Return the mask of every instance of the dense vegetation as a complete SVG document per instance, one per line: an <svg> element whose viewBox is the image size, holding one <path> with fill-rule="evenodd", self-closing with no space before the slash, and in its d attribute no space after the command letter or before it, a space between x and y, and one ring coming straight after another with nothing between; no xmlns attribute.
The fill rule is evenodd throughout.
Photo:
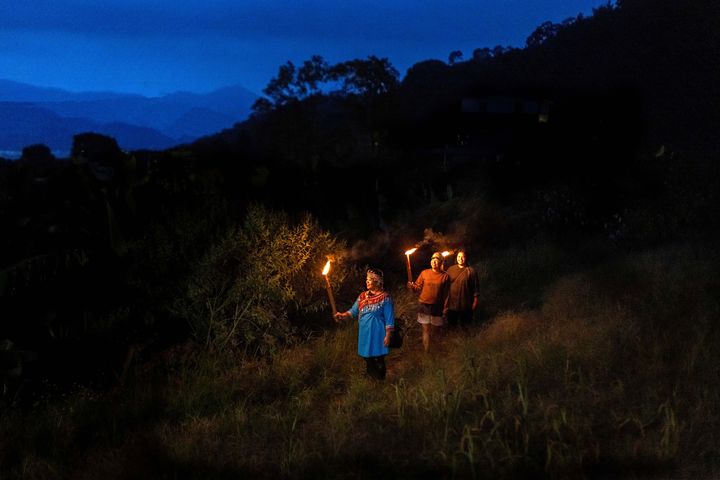
<svg viewBox="0 0 720 480"><path fill-rule="evenodd" d="M718 155L720 14L713 2L624 1L597 9L593 16L540 25L522 49L477 49L466 62L454 51L449 62L418 62L402 80L386 60L373 57L330 65L320 57L282 66L249 120L202 141L162 152L123 152L113 139L92 133L76 135L70 159L55 159L46 146L28 146L19 162L0 162L0 354L3 389L0 420L0 478L184 477L205 478L405 477L484 478L519 477L716 476L720 472L719 357ZM414 300L404 288L404 249L420 246L412 261L417 272L433 249L467 247L471 262L482 272L482 312L469 332L450 331L424 356L413 319ZM330 321L321 268L333 259L330 277L340 308L347 308L363 286L362 269L369 264L382 267L408 336L403 347L389 355L389 379L380 385L363 377L352 326L337 327Z"/></svg>

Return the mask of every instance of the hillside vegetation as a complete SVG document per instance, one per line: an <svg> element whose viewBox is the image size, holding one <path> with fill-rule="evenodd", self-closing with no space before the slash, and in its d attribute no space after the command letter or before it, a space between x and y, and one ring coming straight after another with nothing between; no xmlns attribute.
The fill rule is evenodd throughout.
<svg viewBox="0 0 720 480"><path fill-rule="evenodd" d="M719 293L717 253L678 246L631 254L579 272L549 275L546 282L517 272L559 271L568 258L550 244L542 242L484 257L484 306L500 310L466 331L450 331L425 355L413 314L414 301L400 284L392 288L400 317L405 318L405 345L388 356L389 373L385 383L368 379L356 352L356 326L333 327L261 358L229 348L209 352L190 341L135 363L122 384L104 395L82 387L49 402L3 414L0 465L11 478L235 478L239 475L254 478L518 478L697 478L718 475L720 466L717 435L720 420L717 363ZM536 308L521 308L526 293L535 291L543 297Z"/></svg>

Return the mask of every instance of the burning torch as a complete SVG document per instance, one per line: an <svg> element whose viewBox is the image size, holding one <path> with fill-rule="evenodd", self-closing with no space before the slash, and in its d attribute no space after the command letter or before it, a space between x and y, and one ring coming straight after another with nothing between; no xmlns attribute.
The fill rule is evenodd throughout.
<svg viewBox="0 0 720 480"><path fill-rule="evenodd" d="M453 252L447 251L443 251L442 253L441 251L442 259L441 269L444 270L445 270L445 266L444 261L445 263L445 258Z"/></svg>
<svg viewBox="0 0 720 480"><path fill-rule="evenodd" d="M412 249L405 251L407 272L408 282L411 283L413 282L411 267L410 259L410 255L414 253L417 249L418 248L412 248Z"/></svg>
<svg viewBox="0 0 720 480"><path fill-rule="evenodd" d="M332 261L328 260L322 272L326 282L326 287L330 303L332 310L333 319L335 319L335 315L337 314L337 310L334 296L332 290L331 284L330 284L328 276L330 268L330 262Z"/></svg>

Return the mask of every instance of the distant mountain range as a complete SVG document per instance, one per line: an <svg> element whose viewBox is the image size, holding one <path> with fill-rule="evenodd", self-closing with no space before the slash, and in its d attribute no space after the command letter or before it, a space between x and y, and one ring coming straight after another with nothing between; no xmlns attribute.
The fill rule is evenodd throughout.
<svg viewBox="0 0 720 480"><path fill-rule="evenodd" d="M70 150L73 135L84 132L94 132L113 136L124 150L151 149L163 149L221 131L248 117L251 106L258 96L241 86L231 86L205 94L179 92L157 97L150 97L112 92L71 92L60 89L41 87L0 79L0 152L18 152L28 145L42 143L54 150L65 152Z"/></svg>

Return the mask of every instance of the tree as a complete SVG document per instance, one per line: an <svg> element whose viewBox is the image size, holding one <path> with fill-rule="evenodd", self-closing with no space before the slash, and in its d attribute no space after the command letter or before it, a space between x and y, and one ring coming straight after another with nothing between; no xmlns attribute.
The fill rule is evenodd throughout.
<svg viewBox="0 0 720 480"><path fill-rule="evenodd" d="M49 147L44 144L35 144L23 148L21 157L19 161L23 166L42 168L45 168L53 165L56 161L56 159Z"/></svg>
<svg viewBox="0 0 720 480"><path fill-rule="evenodd" d="M379 58L375 56L371 56L364 60L358 59L343 62L332 67L330 79L342 82L342 94L354 94L367 97L379 96L396 90L399 85L399 73L392 65L387 58Z"/></svg>
<svg viewBox="0 0 720 480"><path fill-rule="evenodd" d="M556 36L562 27L562 25L554 23L550 21L546 21L536 28L534 32L527 38L526 43L527 47L535 47L541 45L550 39Z"/></svg>
<svg viewBox="0 0 720 480"><path fill-rule="evenodd" d="M478 48L473 51L473 60L478 61L484 61L488 60L492 57L492 53L490 49L486 47L482 47L484 48Z"/></svg>
<svg viewBox="0 0 720 480"><path fill-rule="evenodd" d="M266 87L262 92L268 97L258 99L252 106L253 111L260 113L285 104L294 99L297 99L297 93L294 88L296 69L294 64L290 61L279 67L277 76L272 78Z"/></svg>
<svg viewBox="0 0 720 480"><path fill-rule="evenodd" d="M394 90L399 86L399 73L390 63L388 59L371 56L364 60L360 59L351 60L331 66L320 55L314 55L299 68L290 61L280 67L277 76L273 78L262 92L267 96L257 99L252 108L255 113L265 113L283 106L323 94L323 86L330 82L340 82L341 88L338 93L345 95L358 95L364 97L376 97Z"/></svg>
<svg viewBox="0 0 720 480"><path fill-rule="evenodd" d="M492 50L492 56L496 58L510 51L511 51L512 48L508 46L509 47L504 47L500 45L496 45Z"/></svg>
<svg viewBox="0 0 720 480"><path fill-rule="evenodd" d="M448 59L448 63L449 65L453 65L462 59L463 56L462 51L458 50L453 50L449 55Z"/></svg>
<svg viewBox="0 0 720 480"><path fill-rule="evenodd" d="M122 161L123 154L116 140L112 137L98 133L86 132L74 136L71 154L73 161L77 164L84 164L91 162L101 165L114 167Z"/></svg>
<svg viewBox="0 0 720 480"><path fill-rule="evenodd" d="M317 85L327 81L330 68L321 55L313 55L310 59L305 61L302 66L297 72L295 83L297 91L300 97L312 96L321 92Z"/></svg>
<svg viewBox="0 0 720 480"><path fill-rule="evenodd" d="M302 66L298 68L290 61L280 66L276 77L272 78L263 92L267 96L259 98L252 106L253 112L260 113L267 112L281 106L320 94L321 92L319 85L327 81L330 68L321 55L313 55L310 59L303 62Z"/></svg>

